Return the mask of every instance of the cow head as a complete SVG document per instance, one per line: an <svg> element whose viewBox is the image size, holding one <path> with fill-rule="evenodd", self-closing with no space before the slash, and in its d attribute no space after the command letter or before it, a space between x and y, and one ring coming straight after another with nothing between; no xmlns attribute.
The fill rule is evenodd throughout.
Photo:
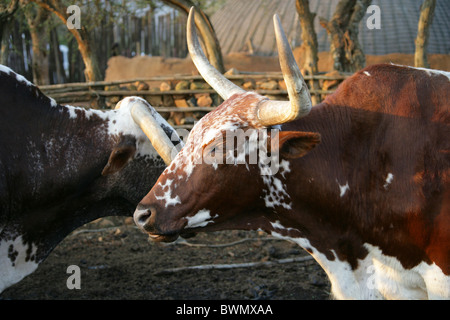
<svg viewBox="0 0 450 320"><path fill-rule="evenodd" d="M274 20L281 69L288 88L289 101L272 101L265 97L251 92L247 92L232 83L210 65L203 53L195 32L193 8L188 19L188 47L193 61L201 75L219 94L225 100L223 104L205 116L194 126L184 146L163 173L149 193L140 203L135 211L134 218L137 225L149 234L152 239L159 241L172 241L180 235L186 235L198 230L207 231L229 229L265 229L270 220L275 222L278 208L290 209L291 203L282 181L290 171L288 159L301 157L320 142L320 135L312 132L284 131L277 130L278 125L300 118L308 114L311 108L311 99L306 85L295 61L277 15Z"/></svg>
<svg viewBox="0 0 450 320"><path fill-rule="evenodd" d="M144 142L149 139L153 147L158 153L166 165L170 164L174 152L182 145L180 138L176 132L152 106L144 99L137 97L127 97L117 103L115 110L126 109L122 113L130 114L133 124L127 123L127 126L136 128L133 137L134 141L139 135ZM136 141L129 142L125 135L122 135L110 155L108 162L102 172L102 176L117 172L123 168L135 155L139 151L144 150L137 150ZM141 149L149 147L142 142ZM173 142L180 143L180 146L175 146Z"/></svg>

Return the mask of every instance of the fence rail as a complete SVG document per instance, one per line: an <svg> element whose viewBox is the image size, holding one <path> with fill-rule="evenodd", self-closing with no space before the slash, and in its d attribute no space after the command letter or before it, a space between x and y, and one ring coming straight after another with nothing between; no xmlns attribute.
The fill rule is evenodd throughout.
<svg viewBox="0 0 450 320"><path fill-rule="evenodd" d="M101 97L124 96L163 96L189 95L205 93L212 94L217 93L212 89L203 89L201 90L180 90L158 91L159 92L151 91L137 91L129 90L131 91L120 90L114 91L94 90L65 93L54 93L50 96L60 103L65 102L82 102ZM287 90L252 90L252 91L262 95L281 96L287 96ZM334 90L310 90L310 94L314 95L317 94L330 94L334 92Z"/></svg>
<svg viewBox="0 0 450 320"><path fill-rule="evenodd" d="M87 82L79 83L70 83L40 86L40 89L45 92L52 92L61 89L74 89L111 86L139 82L152 82L194 80L204 81L201 75L175 75L173 76L164 76L140 78L126 80L108 81ZM233 75L225 75L226 78L230 80L260 80L267 79L282 80L283 76L282 73L274 72L259 74L254 73ZM334 81L332 80L343 81L351 75L349 74L342 75L335 76L315 75L311 76L305 75L304 78L306 81L311 80L327 80Z"/></svg>
<svg viewBox="0 0 450 320"><path fill-rule="evenodd" d="M190 121L199 119L206 113L215 109L220 102L215 91L209 87L205 89L177 89L175 84L184 81L191 83L200 83L204 86L204 79L198 75L178 75L174 76L163 76L114 81L105 81L82 83L74 83L40 86L41 91L55 99L59 104L75 104L88 105L100 108L112 107L121 99L128 96L140 96L149 101L158 112L165 113L172 125L176 128L184 128L189 129L194 125L182 123L181 114L191 116ZM273 80L278 82L284 78L281 73L246 74L226 75L228 79L241 86L245 82L262 83ZM278 99L287 99L288 95L286 88L270 89L252 88L247 90ZM304 76L306 82L316 81L322 84L327 80L337 84L346 79L349 74L334 76L319 75L309 76ZM202 106L194 105L190 101L200 94L210 96L212 103L208 106ZM334 88L328 89L310 90L311 95L318 97L320 101L324 96L334 92ZM171 84L171 89L163 91L159 90L159 84L164 82ZM152 84L144 90L138 90L133 86L137 83ZM175 101L180 99L190 102L189 105L175 105Z"/></svg>

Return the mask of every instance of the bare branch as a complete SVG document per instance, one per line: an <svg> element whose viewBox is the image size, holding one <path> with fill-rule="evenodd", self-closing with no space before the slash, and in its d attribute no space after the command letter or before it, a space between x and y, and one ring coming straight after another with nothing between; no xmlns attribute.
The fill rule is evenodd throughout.
<svg viewBox="0 0 450 320"><path fill-rule="evenodd" d="M198 30L204 43L205 47L206 54L210 62L219 72L224 73L225 69L223 59L219 42L217 38L213 27L208 17L200 8L196 7L197 13L199 13L195 15L195 23ZM190 9L193 5L192 1L188 0L165 0L163 1L187 13L188 14Z"/></svg>
<svg viewBox="0 0 450 320"><path fill-rule="evenodd" d="M239 244L250 241L271 241L276 240L285 241L287 240L270 237L266 237L264 238L247 238L235 241L230 243L218 244L209 244L191 243L181 238L178 239L174 242L166 244L167 246L174 245L178 245L180 244L189 246L194 247L202 247L217 248L233 246Z"/></svg>
<svg viewBox="0 0 450 320"><path fill-rule="evenodd" d="M301 257L281 259L272 261L250 262L248 263L226 264L212 264L191 266L175 268L166 269L156 272L155 271L155 275L166 275L189 270L205 270L218 269L222 270L225 269L244 268L266 266L273 266L281 264L297 262L297 263L309 261L313 260L313 256L305 256Z"/></svg>

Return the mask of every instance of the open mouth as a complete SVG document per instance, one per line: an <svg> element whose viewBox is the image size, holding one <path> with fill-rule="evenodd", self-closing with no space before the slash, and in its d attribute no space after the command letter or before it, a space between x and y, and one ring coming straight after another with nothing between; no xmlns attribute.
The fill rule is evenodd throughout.
<svg viewBox="0 0 450 320"><path fill-rule="evenodd" d="M165 242L167 243L172 242L178 239L179 235L180 236L185 239L193 237L197 234L196 233L188 232L190 233L186 233L178 234L180 233L162 234L156 234L148 233L149 238L153 241L156 242Z"/></svg>
<svg viewBox="0 0 450 320"><path fill-rule="evenodd" d="M172 242L176 240L179 236L179 234L162 235L160 234L152 234L148 233L149 238L153 241L156 242Z"/></svg>

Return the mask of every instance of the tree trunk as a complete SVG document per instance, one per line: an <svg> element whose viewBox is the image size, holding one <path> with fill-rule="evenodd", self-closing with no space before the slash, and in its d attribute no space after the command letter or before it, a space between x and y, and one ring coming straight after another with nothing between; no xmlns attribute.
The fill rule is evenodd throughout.
<svg viewBox="0 0 450 320"><path fill-rule="evenodd" d="M12 56L10 61L12 69L19 74L20 74L29 79L30 74L27 74L26 62L25 60L24 53L27 52L26 47L26 40L23 38L24 34L21 30L21 24L19 20L15 20L12 26L11 31L12 45L13 49L10 53Z"/></svg>
<svg viewBox="0 0 450 320"><path fill-rule="evenodd" d="M311 13L309 9L309 0L296 0L296 8L299 18L302 32L301 36L302 40L302 45L301 45L303 54L302 65L301 63L300 68L310 74L314 74L318 72L317 61L318 63L318 46L317 37L314 28L314 19L316 15L315 13Z"/></svg>
<svg viewBox="0 0 450 320"><path fill-rule="evenodd" d="M299 66L303 74L313 75L318 73L318 47L317 36L314 27L314 19L316 14L311 12L309 8L309 0L296 0L296 9L299 17L302 34L302 40L301 51L303 54L301 66ZM310 83L310 88L317 90L319 89L319 85L317 81L311 80ZM311 97L313 105L317 104L320 100L316 95L312 95Z"/></svg>
<svg viewBox="0 0 450 320"><path fill-rule="evenodd" d="M0 64L7 64L9 51L9 45L8 41L3 41L5 37L9 35L9 24L11 20L12 16L18 8L19 0L13 0L7 4L0 4L0 48L1 46L0 53Z"/></svg>
<svg viewBox="0 0 450 320"><path fill-rule="evenodd" d="M0 45L2 42L3 36L6 35L7 24L8 24L11 19L12 15L14 14L17 9L19 4L19 0L13 0L6 4L1 3L0 6Z"/></svg>
<svg viewBox="0 0 450 320"><path fill-rule="evenodd" d="M216 69L224 74L225 70L223 59L219 42L217 38L213 27L207 16L200 8L196 7L195 23L197 28L198 29L206 49L206 55L211 63ZM194 4L189 0L163 0L166 2L184 11L188 14L190 9Z"/></svg>
<svg viewBox="0 0 450 320"><path fill-rule="evenodd" d="M38 85L46 85L50 84L49 63L49 53L47 49L49 42L48 26L45 23L49 16L48 11L38 6L36 8L29 6L24 11L28 24L32 42L32 64L33 82Z"/></svg>
<svg viewBox="0 0 450 320"><path fill-rule="evenodd" d="M0 40L0 45L1 43L0 50L0 64L7 65L8 65L9 55L9 39L5 39L8 37L10 33L10 27L9 23L4 22L0 22L0 38L4 40Z"/></svg>
<svg viewBox="0 0 450 320"><path fill-rule="evenodd" d="M334 62L333 69L342 72L355 72L365 66L365 57L361 46L358 39L359 28L359 24L372 0L341 0L338 4L332 18L329 22L325 18L320 18L320 25L325 28L330 37L330 49Z"/></svg>
<svg viewBox="0 0 450 320"><path fill-rule="evenodd" d="M415 67L421 67L428 68L430 67L427 58L426 48L428 41L429 31L429 27L431 26L434 14L436 4L436 0L424 0L421 7L421 12L418 25L418 30L417 37L415 41L416 48L415 53Z"/></svg>
<svg viewBox="0 0 450 320"><path fill-rule="evenodd" d="M100 70L97 62L97 58L95 54L90 47L89 42L81 40L81 37L76 37L78 43L78 47L84 63L85 65L84 75L87 82L94 81L100 81L102 77L101 76Z"/></svg>
<svg viewBox="0 0 450 320"><path fill-rule="evenodd" d="M78 44L78 47L84 63L85 65L84 75L87 82L94 81L98 81L102 79L102 77L97 58L95 54L92 50L90 44L90 40L85 28L81 25L80 29L74 28L69 29L69 30L75 38ZM60 1L56 0L49 0L45 1L37 0L30 0L36 3L40 6L49 11L57 15L64 24L67 25L67 17L66 8L62 5Z"/></svg>
<svg viewBox="0 0 450 320"><path fill-rule="evenodd" d="M72 39L70 39L68 44L69 50L68 54L69 64L69 77L68 82L81 82L83 77L80 70L84 63L80 60L81 56L77 47L76 41L73 37Z"/></svg>
<svg viewBox="0 0 450 320"><path fill-rule="evenodd" d="M58 83L58 84L67 82L66 81L66 76L63 63L63 58L62 53L59 47L58 35L57 30L56 28L52 28L50 32L50 43L51 43L50 47L52 51L52 53L54 57L54 62L55 72L54 83Z"/></svg>

